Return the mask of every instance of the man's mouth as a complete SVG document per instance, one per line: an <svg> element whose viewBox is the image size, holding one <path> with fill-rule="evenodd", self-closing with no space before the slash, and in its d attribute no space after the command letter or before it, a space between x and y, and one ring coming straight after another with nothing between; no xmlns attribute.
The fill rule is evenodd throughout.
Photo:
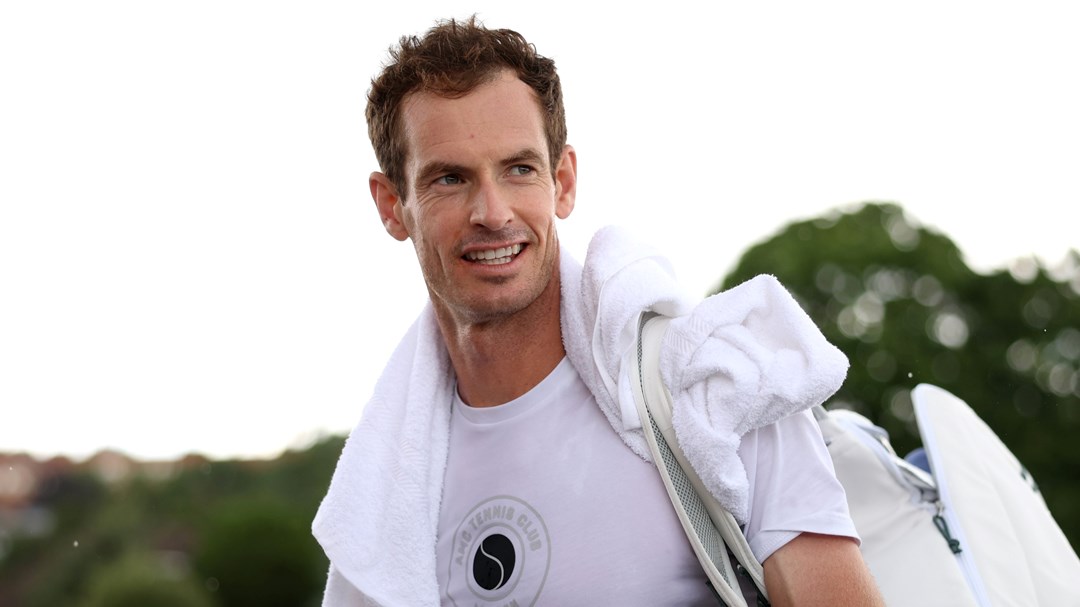
<svg viewBox="0 0 1080 607"><path fill-rule="evenodd" d="M509 263L515 256L521 252L525 245L519 244L494 249L471 251L465 254L464 258L468 260L486 265L497 265Z"/></svg>

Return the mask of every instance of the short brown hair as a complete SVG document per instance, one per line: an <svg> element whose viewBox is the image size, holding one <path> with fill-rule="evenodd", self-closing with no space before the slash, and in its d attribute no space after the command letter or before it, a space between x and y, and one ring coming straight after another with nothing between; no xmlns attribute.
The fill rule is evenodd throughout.
<svg viewBox="0 0 1080 607"><path fill-rule="evenodd" d="M441 20L422 37L402 36L398 46L390 48L390 62L372 82L366 112L369 136L381 169L403 198L408 194L403 167L408 153L399 111L405 98L413 92L430 92L449 98L460 98L479 86L494 79L503 70L510 69L536 93L543 116L552 173L556 167L566 142L565 114L560 83L553 60L537 54L536 49L517 32L507 29L486 29L474 15L464 22Z"/></svg>

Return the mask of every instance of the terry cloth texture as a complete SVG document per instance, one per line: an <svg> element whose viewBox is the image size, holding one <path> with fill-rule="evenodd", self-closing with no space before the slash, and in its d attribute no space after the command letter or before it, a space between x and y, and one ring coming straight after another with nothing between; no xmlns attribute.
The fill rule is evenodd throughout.
<svg viewBox="0 0 1080 607"><path fill-rule="evenodd" d="M651 249L635 243L619 228L604 228L592 240L583 267L564 249L560 253L562 335L567 356L620 437L639 457L649 459L630 387L630 358L636 355L634 336L639 313L649 310L674 317L662 347L661 371L674 399L674 425L683 451L709 490L742 523L748 515L748 478L736 450L744 433L825 401L842 383L848 364L842 353L828 343L786 290L773 277L761 276L694 306L678 286L668 262ZM347 598L374 605L439 605L435 547L454 385L453 371L429 303L392 355L358 424L348 438L327 493L313 523L313 532L332 563L323 605L345 605Z"/></svg>

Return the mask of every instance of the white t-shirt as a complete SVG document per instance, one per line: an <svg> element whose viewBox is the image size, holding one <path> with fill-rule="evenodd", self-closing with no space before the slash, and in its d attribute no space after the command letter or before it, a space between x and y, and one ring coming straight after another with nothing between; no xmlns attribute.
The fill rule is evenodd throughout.
<svg viewBox="0 0 1080 607"><path fill-rule="evenodd" d="M472 408L455 398L438 533L437 574L443 605L469 606L506 605L716 605L716 600L684 534L655 467L634 454L617 435L566 358L545 379L522 397L497 407ZM831 463L814 420L801 414L748 435L739 449L751 480L751 518L745 530L754 553L761 561L802 531L855 536L842 488L833 476Z"/></svg>

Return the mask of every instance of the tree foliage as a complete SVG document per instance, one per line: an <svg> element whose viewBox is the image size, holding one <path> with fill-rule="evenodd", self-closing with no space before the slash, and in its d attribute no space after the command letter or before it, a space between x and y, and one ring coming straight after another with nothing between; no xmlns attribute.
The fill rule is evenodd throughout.
<svg viewBox="0 0 1080 607"><path fill-rule="evenodd" d="M310 532L310 517L283 505L276 499L242 497L217 506L204 530L195 554L194 564L201 578L209 581L223 604L232 607L301 607L308 604L317 605L327 568L319 548Z"/></svg>
<svg viewBox="0 0 1080 607"><path fill-rule="evenodd" d="M722 291L760 273L774 274L784 283L825 334L852 361L847 380L829 406L853 408L887 429L901 454L919 443L909 391L919 383L937 384L966 401L1033 473L1049 506L1075 548L1080 542L1080 488L1073 479L1080 468L1080 450L1073 438L1080 426L1080 256L1075 251L1053 273L1031 259L1018 260L1012 269L982 275L968 268L958 247L945 236L915 224L894 204L867 204L851 211L791 224L775 236L749 249L719 287Z"/></svg>
<svg viewBox="0 0 1080 607"><path fill-rule="evenodd" d="M148 553L129 555L102 568L90 581L81 607L214 607L212 600L196 582L176 571L171 570L167 563L163 563L158 555Z"/></svg>
<svg viewBox="0 0 1080 607"><path fill-rule="evenodd" d="M50 533L16 538L0 557L0 607L17 607L158 605L174 607L240 607L247 605L300 607L319 604L328 563L310 533L310 525L343 445L342 437L330 437L303 451L288 452L273 461L212 461L197 457L186 458L172 477L164 478L135 477L108 485L80 469L48 479L34 507L52 522Z"/></svg>

